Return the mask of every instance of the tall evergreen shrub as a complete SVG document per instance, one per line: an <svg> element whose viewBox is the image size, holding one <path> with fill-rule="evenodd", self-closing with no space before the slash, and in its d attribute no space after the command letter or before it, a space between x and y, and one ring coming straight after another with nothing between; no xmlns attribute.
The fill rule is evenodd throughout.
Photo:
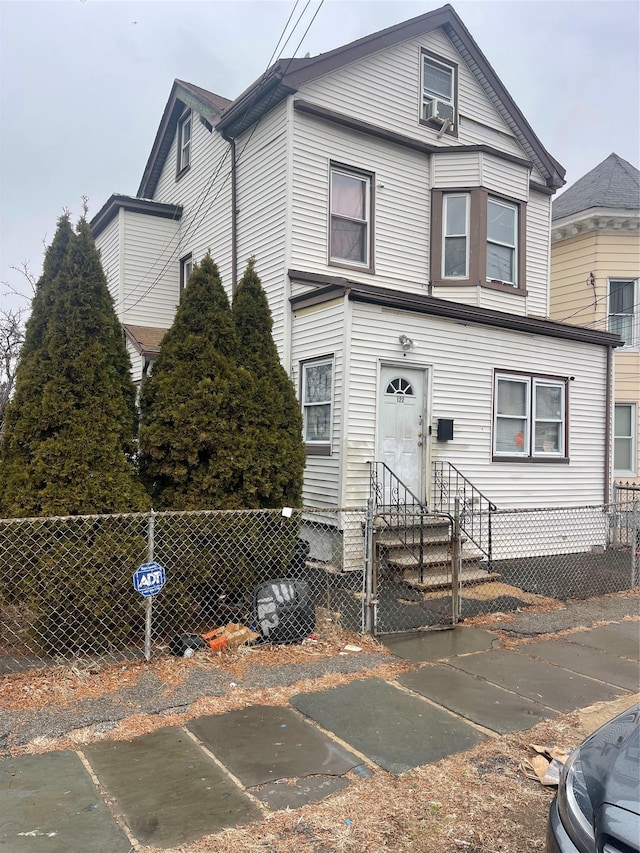
<svg viewBox="0 0 640 853"><path fill-rule="evenodd" d="M305 458L301 413L292 382L280 361L272 335L273 322L266 295L263 289L252 257L239 284L233 300L233 315L238 342L237 361L250 373L250 380L247 388L248 400L244 430L251 435L256 449L242 475L241 489L247 506L269 508L300 505Z"/></svg>
<svg viewBox="0 0 640 853"><path fill-rule="evenodd" d="M244 507L243 496L238 489L238 482L255 449L243 429L248 374L235 366L236 335L228 300L216 265L208 254L193 270L183 294L173 323L164 338L152 372L143 385L141 396L140 471L156 509L233 509Z"/></svg>
<svg viewBox="0 0 640 853"><path fill-rule="evenodd" d="M75 233L70 227L67 214L59 220L58 229L47 255L27 326L25 345L17 371L15 393L7 410L5 431L0 449L0 510L5 517L92 514L147 509L149 500L138 479L133 460L136 422L135 389L130 376L129 358L88 222L81 218Z"/></svg>

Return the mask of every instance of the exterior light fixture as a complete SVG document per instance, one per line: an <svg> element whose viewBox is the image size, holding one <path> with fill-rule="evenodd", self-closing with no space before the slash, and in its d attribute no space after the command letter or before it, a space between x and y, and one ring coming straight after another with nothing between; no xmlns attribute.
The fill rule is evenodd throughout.
<svg viewBox="0 0 640 853"><path fill-rule="evenodd" d="M401 334L399 337L399 341L402 349L405 353L415 347L414 341L405 334Z"/></svg>

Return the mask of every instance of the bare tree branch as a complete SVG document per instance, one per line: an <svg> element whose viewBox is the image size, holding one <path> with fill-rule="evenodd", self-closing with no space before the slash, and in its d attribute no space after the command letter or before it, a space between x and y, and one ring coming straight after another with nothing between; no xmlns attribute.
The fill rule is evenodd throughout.
<svg viewBox="0 0 640 853"><path fill-rule="evenodd" d="M5 411L13 391L20 350L24 339L24 309L16 310L0 310L0 438L3 431Z"/></svg>

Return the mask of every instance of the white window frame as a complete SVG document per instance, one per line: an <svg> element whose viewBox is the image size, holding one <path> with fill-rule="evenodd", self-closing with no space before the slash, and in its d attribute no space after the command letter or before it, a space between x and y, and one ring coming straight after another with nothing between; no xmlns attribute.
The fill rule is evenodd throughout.
<svg viewBox="0 0 640 853"><path fill-rule="evenodd" d="M466 280L469 276L470 229L470 197L469 193L448 193L443 196L442 223L442 267L441 274L443 279L452 280L459 279ZM465 270L464 274L457 276L446 276L446 251L448 238L458 238L465 237ZM449 200L455 198L463 198L465 201L465 230L463 234L451 234L447 233L447 211Z"/></svg>
<svg viewBox="0 0 640 853"><path fill-rule="evenodd" d="M568 458L568 449L566 445L568 411L565 380L530 374L517 374L496 371L494 377L492 448L493 458L510 459L564 460ZM499 414L499 381L518 382L526 387L524 415ZM548 387L559 388L561 392L561 418L538 418L536 408L536 392L539 387ZM514 440L514 450L497 450L498 421L509 419L524 420L525 426L522 437L521 450ZM554 451L536 450L535 446L536 432L536 425L543 422L559 423L559 449Z"/></svg>
<svg viewBox="0 0 640 853"><path fill-rule="evenodd" d="M329 261L336 264L371 269L372 205L372 174L331 163L330 170L329 230ZM333 184L334 175L339 174L364 184L365 190L364 219L348 216L333 210L333 201L334 197ZM365 257L361 262L335 254L334 249L334 234L333 225L334 219L357 223L365 226L364 245Z"/></svg>
<svg viewBox="0 0 640 853"><path fill-rule="evenodd" d="M420 81L421 90L420 113L420 117L421 121L429 121L426 117L426 108L428 104L435 100L448 104L452 107L454 119L452 124L455 125L456 107L455 99L456 97L456 66L447 62L446 60L437 58L426 52L421 52ZM450 92L448 96L427 87L425 83L425 71L428 66L446 71L450 77Z"/></svg>
<svg viewBox="0 0 640 853"><path fill-rule="evenodd" d="M181 293L185 289L189 278L193 270L193 261L192 252L180 259L180 281L179 285Z"/></svg>
<svg viewBox="0 0 640 853"><path fill-rule="evenodd" d="M191 109L187 109L181 116L178 123L177 145L178 173L180 173L190 166L191 160L192 130L193 130ZM188 128L188 139L185 140L185 129Z"/></svg>
<svg viewBox="0 0 640 853"><path fill-rule="evenodd" d="M487 262L486 279L490 282L497 282L515 287L518 287L518 271L519 265L518 250L519 228L519 209L517 205L511 203L493 196L489 196L487 200L487 232L486 236L487 246ZM490 204L494 204L505 208L513 212L514 236L514 240L513 244L508 243L489 237L489 219L488 212ZM513 250L513 280L490 277L488 268L489 258L489 245L502 246Z"/></svg>
<svg viewBox="0 0 640 853"><path fill-rule="evenodd" d="M631 339L629 343L625 342L619 350L634 350L638 348L639 328L639 322L640 312L638 303L639 299L639 279L635 279L628 277L617 276L608 278L607 287L607 328L609 332L619 333L612 326L612 317L631 317ZM611 285L618 283L631 283L633 288L632 305L632 309L630 313L618 314L611 313Z"/></svg>
<svg viewBox="0 0 640 853"><path fill-rule="evenodd" d="M303 419L303 439L308 449L323 448L330 451L333 433L333 415L334 411L333 396L335 373L334 356L328 356L304 361L300 363L301 404ZM319 401L307 401L307 371L313 368L327 365L331 367L331 379L328 399ZM328 438L315 439L307 437L307 413L310 408L329 405L329 434Z"/></svg>
<svg viewBox="0 0 640 853"><path fill-rule="evenodd" d="M614 413L614 477L637 477L637 403L615 402L615 408L624 407L630 409L630 435L618 435L615 431L615 423L616 421ZM621 439L630 442L630 453L631 469L620 469L615 467L615 443Z"/></svg>

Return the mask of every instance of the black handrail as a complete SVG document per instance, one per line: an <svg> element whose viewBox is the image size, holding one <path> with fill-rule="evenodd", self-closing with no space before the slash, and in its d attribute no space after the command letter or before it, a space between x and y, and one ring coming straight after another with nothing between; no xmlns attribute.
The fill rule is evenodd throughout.
<svg viewBox="0 0 640 853"><path fill-rule="evenodd" d="M449 513L431 513L426 505L408 488L384 462L370 461L370 484L376 517L382 521L386 530L391 533L410 555L417 559L418 578L421 583L424 578L425 527L425 519L429 516L445 516L452 524L452 519Z"/></svg>
<svg viewBox="0 0 640 853"><path fill-rule="evenodd" d="M490 571L492 564L492 514L497 510L497 506L478 489L450 462L437 460L433 463L434 479L434 507L442 511L450 511L456 497L460 500L460 528L465 535L487 558Z"/></svg>

